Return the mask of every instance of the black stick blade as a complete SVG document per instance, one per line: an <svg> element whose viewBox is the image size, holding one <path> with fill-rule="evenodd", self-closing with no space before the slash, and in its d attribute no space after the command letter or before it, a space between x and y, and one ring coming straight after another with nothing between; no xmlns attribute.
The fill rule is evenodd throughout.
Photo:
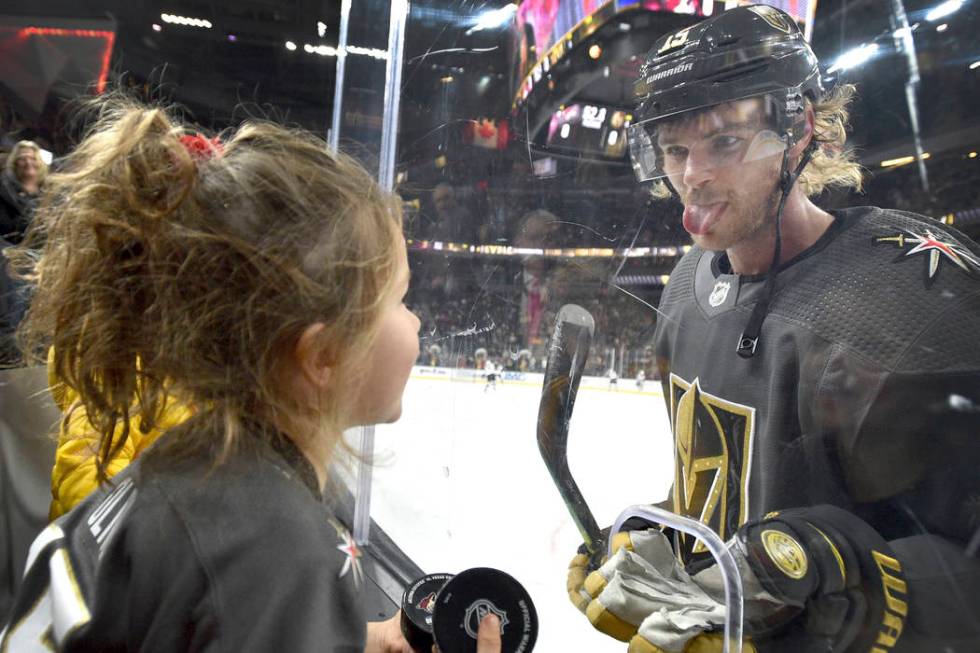
<svg viewBox="0 0 980 653"><path fill-rule="evenodd" d="M569 303L560 309L548 350L548 357L538 414L537 439L540 453L590 552L601 546L601 535L593 515L569 470L567 460L567 443L569 426L579 385L586 363L594 332L594 319L584 308Z"/></svg>

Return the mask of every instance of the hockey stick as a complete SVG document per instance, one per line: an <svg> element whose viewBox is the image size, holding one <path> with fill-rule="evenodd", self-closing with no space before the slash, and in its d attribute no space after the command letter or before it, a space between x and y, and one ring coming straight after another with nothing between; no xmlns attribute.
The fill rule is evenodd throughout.
<svg viewBox="0 0 980 653"><path fill-rule="evenodd" d="M594 331L594 320L587 310L573 304L562 306L558 314L553 335L549 343L548 356L537 422L537 439L539 450L559 492L583 538L586 548L592 553L603 550L604 542L594 517L572 476L567 461L568 430L578 388L586 362Z"/></svg>

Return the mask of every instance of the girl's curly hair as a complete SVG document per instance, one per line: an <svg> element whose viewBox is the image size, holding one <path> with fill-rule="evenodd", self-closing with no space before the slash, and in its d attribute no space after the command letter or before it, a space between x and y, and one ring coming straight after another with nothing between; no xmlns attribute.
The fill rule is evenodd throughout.
<svg viewBox="0 0 980 653"><path fill-rule="evenodd" d="M203 153L185 145L189 131L168 109L149 107L119 96L97 100L97 120L58 172L49 176L32 229L23 246L8 251L15 270L37 287L19 335L23 352L39 363L52 347L53 374L78 393L89 420L101 437L97 461L104 481L107 463L126 441L131 417L137 414L143 427L151 429L169 395L189 404L215 428L193 429L201 433L222 433L221 457L242 438L247 421L276 424L278 413L308 419L310 425L343 424L349 393L338 390L325 406L303 406L284 389L282 363L307 325L322 321L327 327L319 342L352 392L359 383L358 371L374 340L382 299L394 281L401 227L400 205L353 158L329 152L324 142L308 133L264 122L250 122L222 136L220 147ZM30 246L44 242L40 257Z"/></svg>

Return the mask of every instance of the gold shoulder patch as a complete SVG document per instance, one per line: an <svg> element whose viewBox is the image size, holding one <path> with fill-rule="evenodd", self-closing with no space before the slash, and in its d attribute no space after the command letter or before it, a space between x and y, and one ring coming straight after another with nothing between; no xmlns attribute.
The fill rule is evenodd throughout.
<svg viewBox="0 0 980 653"><path fill-rule="evenodd" d="M762 542L765 550L773 562L784 574L793 579L800 579L806 574L808 565L806 555L801 545L794 539L785 533L777 530L764 530L761 535Z"/></svg>

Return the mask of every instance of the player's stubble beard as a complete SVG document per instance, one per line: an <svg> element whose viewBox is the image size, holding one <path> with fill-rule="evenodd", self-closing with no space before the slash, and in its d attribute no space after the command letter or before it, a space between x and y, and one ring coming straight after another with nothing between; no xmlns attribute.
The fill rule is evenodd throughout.
<svg viewBox="0 0 980 653"><path fill-rule="evenodd" d="M677 193L685 206L690 203L704 205L721 202L727 203L725 213L719 226L725 228L722 234L719 229L714 233L703 235L689 234L694 242L702 248L715 251L728 250L735 247L768 242L774 230L776 216L780 195L778 185L780 165L770 166L762 178L771 180L769 191L757 199L751 198L752 192L742 193L734 188L721 193L709 190L690 193ZM751 188L751 182L741 186Z"/></svg>

